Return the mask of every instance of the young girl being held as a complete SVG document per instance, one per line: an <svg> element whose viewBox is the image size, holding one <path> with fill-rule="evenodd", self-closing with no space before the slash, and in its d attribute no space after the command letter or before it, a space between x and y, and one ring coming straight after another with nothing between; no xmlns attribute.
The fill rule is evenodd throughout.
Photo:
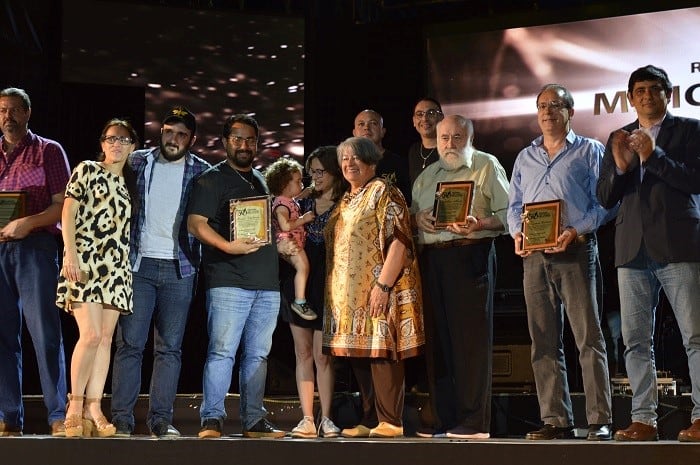
<svg viewBox="0 0 700 465"><path fill-rule="evenodd" d="M291 305L291 309L305 320L315 320L317 315L306 302L306 285L309 274L309 261L304 248L306 237L305 224L313 221L315 215L312 210L300 216L300 209L296 199L303 190L302 175L302 165L290 158L280 158L266 169L265 174L267 185L274 197L272 208L272 224L277 243L283 239L292 239L300 249L298 253L290 256L282 255L295 269L294 285L295 297L294 301Z"/></svg>

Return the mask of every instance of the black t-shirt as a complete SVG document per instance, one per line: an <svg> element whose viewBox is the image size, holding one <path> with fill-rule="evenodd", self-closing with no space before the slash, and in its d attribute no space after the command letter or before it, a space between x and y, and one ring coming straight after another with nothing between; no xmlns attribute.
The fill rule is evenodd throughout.
<svg viewBox="0 0 700 465"><path fill-rule="evenodd" d="M411 205L411 192L412 186L409 179L408 172L408 167L405 159L397 154L386 149L376 167L376 176L383 177L393 174L395 177L395 184L402 193L408 205Z"/></svg>
<svg viewBox="0 0 700 465"><path fill-rule="evenodd" d="M411 185L412 186L418 176L426 167L439 159L439 155L436 148L430 149L425 149L422 145L422 141L418 141L411 145L408 152L408 163L409 177Z"/></svg>
<svg viewBox="0 0 700 465"><path fill-rule="evenodd" d="M190 197L187 210L187 214L196 214L208 218L208 224L224 238L230 238L230 200L270 194L261 173L254 169L249 172L237 172L224 160L203 173L196 181ZM243 255L230 255L214 247L203 244L203 254L202 267L204 274L206 288L225 287L235 287L251 290L279 290L278 263L278 255L274 239L271 244L261 247L257 252Z"/></svg>

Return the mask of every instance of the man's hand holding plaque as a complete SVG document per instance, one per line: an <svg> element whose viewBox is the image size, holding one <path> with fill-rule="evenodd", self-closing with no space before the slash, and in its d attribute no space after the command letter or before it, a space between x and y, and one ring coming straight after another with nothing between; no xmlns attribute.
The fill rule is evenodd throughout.
<svg viewBox="0 0 700 465"><path fill-rule="evenodd" d="M551 200L553 201L535 202L523 205L522 222L522 232L516 234L515 253L524 257L535 251L544 251L548 253L554 253L562 251L574 237L568 238L571 232L567 229L563 235L561 231L561 200Z"/></svg>
<svg viewBox="0 0 700 465"><path fill-rule="evenodd" d="M16 231L4 230L4 228L13 221L26 216L26 199L27 193L23 191L2 191L0 194L0 241L10 240L13 238L18 238L25 237L26 233L22 235L14 234Z"/></svg>

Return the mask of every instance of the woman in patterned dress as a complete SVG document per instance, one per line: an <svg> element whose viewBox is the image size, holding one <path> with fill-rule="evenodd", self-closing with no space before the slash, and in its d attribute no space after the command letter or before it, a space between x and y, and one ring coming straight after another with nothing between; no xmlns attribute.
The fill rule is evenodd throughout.
<svg viewBox="0 0 700 465"><path fill-rule="evenodd" d="M71 388L65 423L67 437L84 436L108 437L115 434L115 428L104 416L101 407L104 386L109 369L112 337L120 314L132 313L132 285L128 254L131 210L134 188L133 174L126 164L128 156L138 145L138 136L129 122L113 118L103 128L100 140L102 152L96 161L83 161L74 169L66 189L66 196L62 213L62 233L64 244L63 266L57 289L57 305L73 315L78 325L79 335L71 360Z"/></svg>
<svg viewBox="0 0 700 465"><path fill-rule="evenodd" d="M408 207L403 196L390 180L376 177L376 166L382 156L368 138L352 137L338 145L337 153L342 173L351 186L333 212L325 229L329 274L326 283L326 311L324 315L323 340L324 351L332 355L348 357L361 391L364 417L359 425L340 432L344 437L395 437L403 435L402 419L404 396L404 359L420 354L424 341L422 297L416 252L413 244Z"/></svg>

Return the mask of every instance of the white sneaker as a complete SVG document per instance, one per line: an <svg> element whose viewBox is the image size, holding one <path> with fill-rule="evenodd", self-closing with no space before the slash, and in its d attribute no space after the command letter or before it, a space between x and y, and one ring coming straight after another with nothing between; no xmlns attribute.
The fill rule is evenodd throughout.
<svg viewBox="0 0 700 465"><path fill-rule="evenodd" d="M291 438L315 438L317 434L316 428L314 422L313 417L305 416L291 432Z"/></svg>
<svg viewBox="0 0 700 465"><path fill-rule="evenodd" d="M340 430L329 418L324 416L321 420L318 433L319 437L328 438L334 438L340 436Z"/></svg>

